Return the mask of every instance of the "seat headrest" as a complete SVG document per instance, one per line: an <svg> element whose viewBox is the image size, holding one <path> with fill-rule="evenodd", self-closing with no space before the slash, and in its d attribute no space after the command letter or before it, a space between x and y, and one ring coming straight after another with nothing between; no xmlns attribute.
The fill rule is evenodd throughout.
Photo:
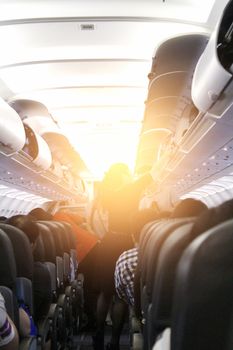
<svg viewBox="0 0 233 350"><path fill-rule="evenodd" d="M33 257L35 262L39 261L40 262L44 262L45 260L45 252L44 243L42 238L40 234L36 241L35 246L33 250Z"/></svg>
<svg viewBox="0 0 233 350"><path fill-rule="evenodd" d="M0 285L6 286L7 287L11 289L15 289L16 277L16 267L13 248L10 240L6 233L1 229L0 230Z"/></svg>
<svg viewBox="0 0 233 350"><path fill-rule="evenodd" d="M14 253L17 270L17 277L24 277L29 279L32 280L33 274L33 258L32 249L28 238L24 233L23 231L13 226L7 224L1 223L0 224L0 228L6 233L10 240L11 241Z"/></svg>
<svg viewBox="0 0 233 350"><path fill-rule="evenodd" d="M44 260L50 262L55 263L56 259L55 243L54 242L53 237L51 233L49 228L44 224L41 222L36 222L37 226L39 227L40 235L42 239L44 247Z"/></svg>
<svg viewBox="0 0 233 350"><path fill-rule="evenodd" d="M55 222L51 221L37 221L47 226L49 229L50 234L51 234L54 241L55 252L56 256L58 256L62 257L64 252L63 246L62 244L62 240L60 236L59 229L56 224Z"/></svg>

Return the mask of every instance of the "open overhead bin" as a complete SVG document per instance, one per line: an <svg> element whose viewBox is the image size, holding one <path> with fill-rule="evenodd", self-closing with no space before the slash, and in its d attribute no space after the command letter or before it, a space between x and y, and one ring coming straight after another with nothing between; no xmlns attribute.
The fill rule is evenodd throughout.
<svg viewBox="0 0 233 350"><path fill-rule="evenodd" d="M50 118L51 116L46 106L43 104L37 101L25 99L18 99L10 102L11 107L18 113L23 120L27 118L38 116L48 117Z"/></svg>
<svg viewBox="0 0 233 350"><path fill-rule="evenodd" d="M75 151L68 139L62 132L45 105L39 102L34 100L19 99L11 102L12 107L14 108L23 120L23 122L29 126L37 135L39 134L46 142L48 144L52 154L53 160L53 169L57 175L60 171L59 169L58 162L63 166L67 168L75 174L77 174L83 171L88 171L84 163L76 150ZM65 178L69 179L70 183L70 176L65 170Z"/></svg>
<svg viewBox="0 0 233 350"><path fill-rule="evenodd" d="M0 152L4 154L9 156L21 150L25 143L26 138L23 124L21 119L15 110L8 105L1 97L0 99Z"/></svg>
<svg viewBox="0 0 233 350"><path fill-rule="evenodd" d="M30 167L31 163L37 167L33 170L41 171L48 170L52 163L52 156L48 145L42 137L34 132L28 125L24 125L26 137L26 140L23 149L16 155L13 157L19 161L22 161L24 165L29 165Z"/></svg>
<svg viewBox="0 0 233 350"><path fill-rule="evenodd" d="M66 136L60 133L52 132L47 132L43 134L43 137L48 144L51 150L53 157L58 160L61 164L66 166L72 172L78 174L83 171L88 171L83 161L79 155L72 146Z"/></svg>

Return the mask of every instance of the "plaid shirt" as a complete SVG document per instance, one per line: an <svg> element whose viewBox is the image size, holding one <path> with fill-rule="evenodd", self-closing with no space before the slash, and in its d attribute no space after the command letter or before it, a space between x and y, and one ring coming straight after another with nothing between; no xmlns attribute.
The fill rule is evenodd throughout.
<svg viewBox="0 0 233 350"><path fill-rule="evenodd" d="M1 347L7 344L13 339L15 334L13 329L8 319L5 307L5 303L1 293L0 294L0 347Z"/></svg>
<svg viewBox="0 0 233 350"><path fill-rule="evenodd" d="M134 305L134 275L138 260L138 250L137 248L133 248L122 253L118 259L116 263L115 274L114 276L115 280L115 287L117 294L118 295L120 299L122 299L127 303L131 305Z"/></svg>

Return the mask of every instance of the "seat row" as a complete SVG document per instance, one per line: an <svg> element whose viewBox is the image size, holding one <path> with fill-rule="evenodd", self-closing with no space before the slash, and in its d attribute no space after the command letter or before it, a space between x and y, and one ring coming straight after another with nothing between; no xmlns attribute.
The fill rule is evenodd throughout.
<svg viewBox="0 0 233 350"><path fill-rule="evenodd" d="M82 276L77 277L77 270L76 241L70 226L67 222L38 221L36 224L40 234L33 249L33 251L27 236L23 231L16 227L5 223L0 223L0 279L1 291L5 299L8 312L18 329L20 328L19 321L19 305L25 305L30 315L36 321L37 331L37 335L26 339L22 339L21 346L26 349L45 348L46 344L51 343L51 349L59 349L71 346L73 333L77 333L81 315L83 302ZM48 296L45 304L35 305L34 300L38 300L38 294L41 291ZM41 318L41 310L47 310L45 316L45 312Z"/></svg>
<svg viewBox="0 0 233 350"><path fill-rule="evenodd" d="M233 279L233 219L227 220L206 231L198 230L193 230L196 218L178 218L176 219L165 219L151 223L145 226L141 234L141 239L139 247L139 255L138 266L135 276L135 289L139 288L139 292L135 292L135 300L136 314L141 312L143 328L143 346L145 350L151 349L192 350L217 349L226 350L232 348L232 343ZM134 342L133 347L138 349L138 345ZM168 337L168 341L164 338Z"/></svg>

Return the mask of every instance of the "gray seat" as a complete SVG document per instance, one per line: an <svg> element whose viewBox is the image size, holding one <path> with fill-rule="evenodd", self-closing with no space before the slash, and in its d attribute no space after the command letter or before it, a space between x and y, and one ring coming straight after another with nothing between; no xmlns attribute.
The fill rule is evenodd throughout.
<svg viewBox="0 0 233 350"><path fill-rule="evenodd" d="M178 266L177 272L172 319L171 350L204 350L208 349L215 350L231 350L233 343L232 323L233 319L233 220L229 220L209 230L193 241L184 252Z"/></svg>

